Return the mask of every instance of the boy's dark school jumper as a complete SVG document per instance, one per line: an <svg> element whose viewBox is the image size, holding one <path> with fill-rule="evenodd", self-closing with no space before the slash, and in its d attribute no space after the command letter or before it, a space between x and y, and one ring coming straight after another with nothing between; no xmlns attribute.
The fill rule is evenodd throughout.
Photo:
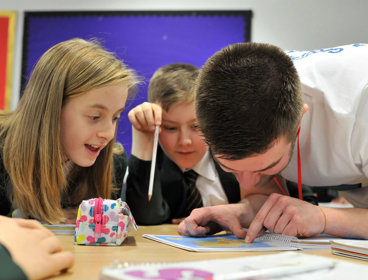
<svg viewBox="0 0 368 280"><path fill-rule="evenodd" d="M131 154L128 161L129 169L129 174L127 182L126 200L132 211L134 218L138 224L147 225L166 223L171 223L171 219L176 218L184 218L186 195L185 179L182 170L170 159L166 155L159 145L157 152L156 166L152 198L149 202L148 197L148 190L150 173L151 161L143 161ZM219 176L220 182L225 193L229 203L236 203L240 201L240 190L238 182L233 174L224 172L218 164L214 161L215 166Z"/></svg>

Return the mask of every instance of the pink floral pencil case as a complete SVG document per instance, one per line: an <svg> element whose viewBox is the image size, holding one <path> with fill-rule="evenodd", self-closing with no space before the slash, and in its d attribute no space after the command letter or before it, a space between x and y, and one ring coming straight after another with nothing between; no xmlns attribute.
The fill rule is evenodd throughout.
<svg viewBox="0 0 368 280"><path fill-rule="evenodd" d="M121 245L127 236L131 224L137 230L138 228L132 215L128 205L120 199L116 200L97 198L87 200L83 200L79 206L75 231L75 243L79 245L113 245L111 246Z"/></svg>

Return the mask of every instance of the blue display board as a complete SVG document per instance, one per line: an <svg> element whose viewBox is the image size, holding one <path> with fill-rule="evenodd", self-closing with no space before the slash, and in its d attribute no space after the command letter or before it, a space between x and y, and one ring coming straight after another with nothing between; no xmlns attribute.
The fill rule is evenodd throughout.
<svg viewBox="0 0 368 280"><path fill-rule="evenodd" d="M125 148L129 155L131 147L131 126L127 117L128 111L135 106L147 100L147 89L149 79L157 68L170 63L190 63L200 68L210 56L220 49L232 43L250 41L251 19L252 11L185 11L143 12L139 11L123 12L113 12L26 12L24 22L23 54L22 71L22 90L21 95L32 70L41 55L52 46L62 41L77 37L86 39L97 38L106 49L113 52L131 68L135 69L138 75L143 77L145 83L141 84L135 98L127 102L126 109L122 114L119 124L117 139Z"/></svg>

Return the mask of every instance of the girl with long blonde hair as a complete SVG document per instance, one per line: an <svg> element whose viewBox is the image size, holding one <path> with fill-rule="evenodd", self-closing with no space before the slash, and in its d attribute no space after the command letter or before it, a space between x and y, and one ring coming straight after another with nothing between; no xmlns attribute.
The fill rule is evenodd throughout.
<svg viewBox="0 0 368 280"><path fill-rule="evenodd" d="M23 217L31 217L50 223L64 222L69 209L76 209L82 200L93 197L118 197L120 193L112 191L120 188L121 180L126 168L126 158L122 148L116 148L115 143L117 124L131 90L138 83L135 74L113 55L105 50L97 43L80 39L73 39L59 43L49 49L39 60L32 73L23 95L16 110L12 112L0 112L0 215L8 215L15 209L19 209Z"/></svg>

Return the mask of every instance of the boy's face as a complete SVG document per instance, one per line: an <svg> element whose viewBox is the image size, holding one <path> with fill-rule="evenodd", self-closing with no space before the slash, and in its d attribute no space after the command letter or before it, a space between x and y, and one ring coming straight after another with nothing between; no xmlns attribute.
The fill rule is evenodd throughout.
<svg viewBox="0 0 368 280"><path fill-rule="evenodd" d="M172 106L168 111L162 110L162 128L159 136L160 144L162 148L171 160L173 160L180 168L191 168L200 161L206 152L208 147L203 138L202 133L198 130L194 102L187 103L179 103Z"/></svg>
<svg viewBox="0 0 368 280"><path fill-rule="evenodd" d="M77 165L84 167L92 166L102 149L114 138L117 122L124 107L128 94L128 88L124 85L112 85L90 90L87 92L69 99L62 109L60 127L61 125L61 144L64 150L65 157Z"/></svg>
<svg viewBox="0 0 368 280"><path fill-rule="evenodd" d="M295 140L290 142L286 136L281 136L275 140L267 151L261 154L257 154L238 160L232 160L226 159L226 156L218 154L213 155L216 161L217 161L224 171L233 173L236 177L241 187L246 188L250 188L256 186L261 186L266 184L273 179L273 177L283 171L288 165L291 159L296 141L300 131L300 127L301 123L299 123L299 128ZM308 111L308 105L304 103L301 120Z"/></svg>
<svg viewBox="0 0 368 280"><path fill-rule="evenodd" d="M277 139L272 146L272 147L262 154L258 154L238 160L231 160L225 159L220 155L214 155L215 158L224 171L233 173L236 177L241 187L248 188L264 185L273 179L274 175L279 174L282 170L286 168L290 161L295 142L288 141L286 136L282 136Z"/></svg>

